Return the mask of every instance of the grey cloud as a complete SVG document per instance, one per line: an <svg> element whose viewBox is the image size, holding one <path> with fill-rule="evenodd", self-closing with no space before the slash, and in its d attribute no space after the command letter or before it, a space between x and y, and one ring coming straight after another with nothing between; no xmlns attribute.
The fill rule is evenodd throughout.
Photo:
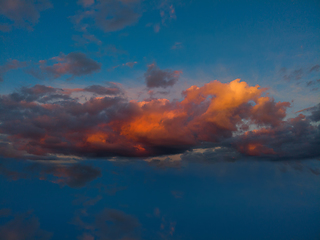
<svg viewBox="0 0 320 240"><path fill-rule="evenodd" d="M62 76L66 74L70 74L73 77L77 76L81 76L91 74L100 70L101 68L101 64L87 57L84 53L77 52L73 52L66 55L62 53L59 57L54 57L53 60L57 62L52 65L46 65L46 63L42 63L40 66L41 71L49 75L49 76L53 76L53 78L57 78Z"/></svg>
<svg viewBox="0 0 320 240"><path fill-rule="evenodd" d="M95 93L101 95L113 95L120 94L122 90L115 85L112 87L105 87L98 85L94 85L84 88L84 91Z"/></svg>
<svg viewBox="0 0 320 240"><path fill-rule="evenodd" d="M174 85L178 80L181 73L181 71L162 70L157 67L156 64L151 64L150 66L149 64L147 71L144 75L146 84L148 88L154 88L159 87L166 88Z"/></svg>

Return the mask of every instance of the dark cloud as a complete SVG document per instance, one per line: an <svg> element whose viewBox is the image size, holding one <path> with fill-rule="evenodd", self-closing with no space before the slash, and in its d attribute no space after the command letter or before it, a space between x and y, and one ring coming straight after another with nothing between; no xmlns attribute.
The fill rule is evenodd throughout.
<svg viewBox="0 0 320 240"><path fill-rule="evenodd" d="M317 147L320 143L320 128L311 124L313 120L317 120L314 113L308 117L301 114L298 117L289 119L278 126L273 128L266 128L255 131L252 131L236 138L232 140L232 145L240 152L246 155L259 156L265 156L269 159L289 159L287 160L296 159L306 159L315 158L320 156L320 149Z"/></svg>
<svg viewBox="0 0 320 240"><path fill-rule="evenodd" d="M312 67L311 67L309 71L312 72L316 71L314 72L316 72L320 71L320 65L318 64L316 65L315 65Z"/></svg>
<svg viewBox="0 0 320 240"><path fill-rule="evenodd" d="M7 72L11 70L21 68L26 66L28 64L25 62L21 62L17 60L10 60L12 61L8 61L5 65L0 66L0 81L1 83L4 79L3 80L3 75Z"/></svg>
<svg viewBox="0 0 320 240"><path fill-rule="evenodd" d="M28 213L21 214L14 217L14 219L8 222L4 225L0 226L0 239L9 240L32 240L36 239L41 240L46 240L51 239L52 233L50 233L40 228L40 224L38 218L37 218L30 212L26 212Z"/></svg>
<svg viewBox="0 0 320 240"><path fill-rule="evenodd" d="M40 12L45 10L51 8L52 6L49 0L0 0L0 15L2 15L11 22L8 24L1 24L0 31L10 31L12 26L20 28L25 28L31 30L35 24L39 21L40 16Z"/></svg>
<svg viewBox="0 0 320 240"><path fill-rule="evenodd" d="M285 120L286 110L291 104L287 102L276 102L271 98L263 95L267 89L260 89L259 86L251 87L238 79L228 83L222 83L218 81L213 81L201 87L193 86L183 92L183 101L172 101L154 98L142 101L129 101L115 85L110 85L110 88L95 85L90 87L73 89L61 89L37 85L30 88L24 87L18 92L0 96L0 154L5 157L48 160L71 157L93 158L126 157L144 157L159 156L171 154L189 153L191 149L204 148L204 144L209 144L207 148L220 147L222 150L202 153L214 156L225 156L226 160L232 161L235 157L243 155L250 156L268 157L273 159L296 158L311 158L320 156L317 146L319 142L319 128L316 123L319 119L319 105L308 110L308 116L300 115L295 118ZM94 93L92 97L86 100L73 97L72 92L85 92ZM68 179L66 176L65 185L76 186L77 179ZM76 175L77 167L63 169L65 173L72 172ZM60 168L45 171L51 175ZM249 130L251 125L256 130ZM94 94L103 95L98 97ZM151 164L157 165L155 161Z"/></svg>
<svg viewBox="0 0 320 240"><path fill-rule="evenodd" d="M320 83L320 79L316 80L314 80L306 82L306 85L307 87L316 85L316 84Z"/></svg>
<svg viewBox="0 0 320 240"><path fill-rule="evenodd" d="M70 74L72 78L76 76L81 76L91 74L100 70L101 68L101 64L87 57L84 53L77 52L73 52L66 55L62 53L57 57L53 57L50 61L56 62L51 65L47 65L47 61L45 60L40 61L40 72L35 71L31 72L35 77L42 78L46 75L50 77L57 78L67 74Z"/></svg>
<svg viewBox="0 0 320 240"><path fill-rule="evenodd" d="M120 30L125 28L125 27L133 25L138 22L139 18L141 17L140 10L140 1L108 0L101 0L96 2L95 4L89 1L82 1L82 5L85 7L89 7L84 11L72 17L72 20L78 30L86 32L88 27L94 26L99 28L105 32L111 32ZM94 24L91 23L94 22Z"/></svg>
<svg viewBox="0 0 320 240"><path fill-rule="evenodd" d="M117 87L119 86L114 85L113 87L105 87L98 85L93 85L88 87L87 87L83 89L85 91L95 93L101 95L116 95L121 93L121 90Z"/></svg>
<svg viewBox="0 0 320 240"><path fill-rule="evenodd" d="M319 72L320 68L320 66L318 63L310 68L302 67L297 69L291 70L289 70L285 68L281 68L279 72L283 79L287 81L291 81L293 80L298 81L305 78L310 77L310 74L311 76L313 72ZM318 82L319 81L312 80L308 80L310 81L306 81L306 86L311 86Z"/></svg>
<svg viewBox="0 0 320 240"><path fill-rule="evenodd" d="M308 118L312 121L316 122L320 121L320 102L319 104L313 107L308 108L298 112L311 112L311 114Z"/></svg>
<svg viewBox="0 0 320 240"><path fill-rule="evenodd" d="M166 88L170 86L172 86L178 81L179 77L182 72L180 71L162 70L157 67L156 64L151 64L150 66L149 64L147 71L144 75L145 77L145 81L148 88L154 88L159 87Z"/></svg>

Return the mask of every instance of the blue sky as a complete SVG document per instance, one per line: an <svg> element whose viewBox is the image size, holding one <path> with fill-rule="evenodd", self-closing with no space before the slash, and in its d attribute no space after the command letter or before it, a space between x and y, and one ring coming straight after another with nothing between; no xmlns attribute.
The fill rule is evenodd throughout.
<svg viewBox="0 0 320 240"><path fill-rule="evenodd" d="M320 140L320 2L316 0L300 1L275 1L113 0L79 0L75 1L49 0L0 0L0 239L10 240L53 239L104 240L180 239L319 239L320 210L320 152L319 148Z"/></svg>

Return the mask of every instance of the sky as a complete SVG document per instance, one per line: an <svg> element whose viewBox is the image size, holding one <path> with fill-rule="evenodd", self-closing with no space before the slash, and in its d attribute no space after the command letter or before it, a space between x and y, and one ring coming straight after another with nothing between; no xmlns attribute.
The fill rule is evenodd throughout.
<svg viewBox="0 0 320 240"><path fill-rule="evenodd" d="M320 94L320 2L316 0L299 1L171 0L0 0L0 239L11 240L58 239L99 240L182 239L320 239Z"/></svg>

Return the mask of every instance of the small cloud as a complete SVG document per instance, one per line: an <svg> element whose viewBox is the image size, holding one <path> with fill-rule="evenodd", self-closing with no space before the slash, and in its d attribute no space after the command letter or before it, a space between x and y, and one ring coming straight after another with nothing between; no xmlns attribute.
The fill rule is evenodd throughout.
<svg viewBox="0 0 320 240"><path fill-rule="evenodd" d="M47 61L41 60L39 63L40 72L36 70L30 71L28 72L38 78L43 78L44 74L55 79L60 77L64 75L70 74L72 78L77 76L81 76L91 74L100 70L101 68L101 64L87 57L84 53L77 52L73 52L66 55L62 53L58 56L50 59L50 62L56 62L51 65L47 65Z"/></svg>
<svg viewBox="0 0 320 240"><path fill-rule="evenodd" d="M134 65L138 63L139 62L134 61L136 62L129 62L119 65L113 66L111 70L110 68L109 71L113 70L119 67L128 67L133 68Z"/></svg>
<svg viewBox="0 0 320 240"><path fill-rule="evenodd" d="M173 49L181 49L182 47L182 43L181 42L177 42L170 48Z"/></svg>
<svg viewBox="0 0 320 240"><path fill-rule="evenodd" d="M160 11L161 21L163 25L166 25L167 22L173 20L171 19L176 19L176 15L174 6L167 1L163 1L159 7Z"/></svg>
<svg viewBox="0 0 320 240"><path fill-rule="evenodd" d="M154 27L154 32L157 33L160 31L160 24L154 24L153 29Z"/></svg>
<svg viewBox="0 0 320 240"><path fill-rule="evenodd" d="M183 196L183 192L179 191L171 191L172 195L176 198L182 198Z"/></svg>
<svg viewBox="0 0 320 240"><path fill-rule="evenodd" d="M121 0L100 1L96 3L90 0L80 0L79 2L82 6L86 8L90 7L90 10L86 9L71 18L73 23L75 24L77 30L81 31L86 32L88 27L95 27L99 28L105 32L112 32L121 30L128 26L136 24L141 16L140 11L140 1L132 0Z"/></svg>
<svg viewBox="0 0 320 240"><path fill-rule="evenodd" d="M149 65L146 73L144 74L147 87L150 88L155 88L159 87L166 88L170 86L172 86L177 82L182 71L160 70L156 65L157 64L153 64Z"/></svg>
<svg viewBox="0 0 320 240"><path fill-rule="evenodd" d="M49 0L36 1L22 0L0 0L0 15L4 16L7 19L12 22L9 24L0 24L0 31L10 31L12 26L19 28L25 28L32 31L34 25L39 21L40 16L40 12L53 7Z"/></svg>
<svg viewBox="0 0 320 240"><path fill-rule="evenodd" d="M138 63L136 62L128 62L124 64L123 65L123 66L127 66L131 68L136 64Z"/></svg>

